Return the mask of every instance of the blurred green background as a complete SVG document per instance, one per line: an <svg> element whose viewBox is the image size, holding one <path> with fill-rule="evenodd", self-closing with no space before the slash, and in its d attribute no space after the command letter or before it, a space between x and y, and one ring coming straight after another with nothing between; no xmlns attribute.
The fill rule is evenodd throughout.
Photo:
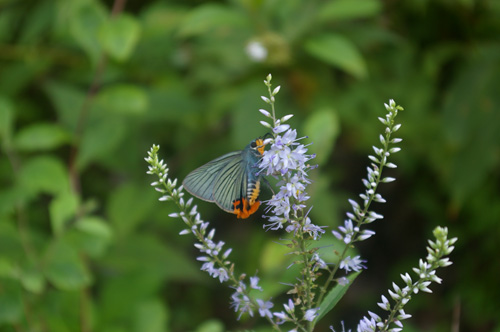
<svg viewBox="0 0 500 332"><path fill-rule="evenodd" d="M374 208L387 218L372 225L377 235L359 247L368 267L319 330L326 331L331 324L339 331L341 319L352 329L368 309L379 313L376 303L396 279L425 256L425 240L437 224L449 227L450 235L460 237L450 267L438 272L445 284L433 286L434 294L415 297L406 310L413 315L404 331L499 331L500 295L500 169L500 1L492 0L255 0L197 1L0 0L0 331L153 331L268 331L261 320L243 318L239 323L229 306L231 290L200 271L190 236L178 236L184 225L167 217L174 207L158 201L143 159L153 143L159 144L172 176L181 178L196 167L224 153L237 150L267 131L258 122L264 119L257 110L266 106L259 97L268 94L262 80L272 72L274 84L283 86L276 100L278 115L296 114L290 122L312 145L319 168L311 173L312 216L315 223L334 227L341 223L348 208L347 199L361 193L367 158L383 127L376 118L385 114L383 103L392 98L406 109L399 116L403 149L393 160L400 167L387 173L399 180L381 188L388 203ZM288 271L284 248L276 243L283 234L262 231L261 212L243 222L203 201L198 210L218 229L216 237L227 242L239 271L267 280L263 285L278 305L286 299L279 294L296 271ZM324 245L333 243L333 236L324 236Z"/></svg>

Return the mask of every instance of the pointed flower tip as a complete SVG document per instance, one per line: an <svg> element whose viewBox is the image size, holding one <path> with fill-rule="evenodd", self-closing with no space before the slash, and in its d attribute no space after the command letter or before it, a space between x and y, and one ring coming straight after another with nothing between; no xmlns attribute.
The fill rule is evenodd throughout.
<svg viewBox="0 0 500 332"><path fill-rule="evenodd" d="M264 121L260 121L260 124L267 128L272 128L272 127L268 122Z"/></svg>
<svg viewBox="0 0 500 332"><path fill-rule="evenodd" d="M259 112L263 114L263 115L267 117L271 117L271 115L268 111L263 109L259 109Z"/></svg>

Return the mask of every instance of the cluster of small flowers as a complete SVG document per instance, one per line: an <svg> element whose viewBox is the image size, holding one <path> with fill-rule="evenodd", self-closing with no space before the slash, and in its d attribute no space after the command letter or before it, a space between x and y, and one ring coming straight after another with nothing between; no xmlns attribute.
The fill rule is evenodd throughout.
<svg viewBox="0 0 500 332"><path fill-rule="evenodd" d="M297 132L286 123L293 115L287 115L279 119L275 118L274 109L275 96L280 90L279 86L271 91L271 75L264 81L270 92L270 98L261 97L265 102L271 105L272 113L263 109L259 110L263 115L272 120L272 124L261 120L262 125L272 130L273 137L265 140L263 144L270 145L269 149L265 151L259 165L261 171L267 175L280 176L282 180L278 183L280 190L267 203L267 212L271 211L271 215L266 216L269 222L263 226L269 230L277 230L283 228L285 224L289 223L285 229L289 233L296 232L300 229L316 240L325 232L322 227L312 224L310 219L305 215L302 223L297 222L297 213L306 207L305 202L310 198L305 190L310 182L306 172L313 167L305 163L316 156L307 153L308 149L305 145L297 142L303 138L297 138Z"/></svg>
<svg viewBox="0 0 500 332"><path fill-rule="evenodd" d="M385 118L379 117L379 120L386 126L385 135L380 135L381 148L373 147L375 155L368 155L371 162L371 166L367 167L367 178L362 180L366 190L360 196L363 201L363 208L354 200L350 199L349 202L354 212L346 212L347 217L343 226L339 226L338 231L333 229L332 234L347 245L366 240L376 233L368 229L361 229L361 226L371 223L378 219L383 219L382 215L369 210L370 204L373 202L386 203L385 199L375 191L380 183L388 183L396 180L391 177L381 177L383 167L396 168L397 166L387 160L390 155L400 151L400 147L391 147L392 144L401 143L401 138L390 138L400 128L401 124L395 124L394 120L398 113L402 108L391 99L389 104L384 104L388 112ZM344 258L340 263L340 267L347 272L351 270L358 271L364 267L359 256L352 258L348 257Z"/></svg>
<svg viewBox="0 0 500 332"><path fill-rule="evenodd" d="M181 212L168 214L173 218L181 218L188 227L180 232L180 236L192 233L199 241L193 245L206 255L196 259L203 262L201 269L213 277L219 279L221 283L229 279L232 272L228 267L232 262L226 260L232 249L228 249L219 257L225 243L221 241L217 243L213 241L215 229L208 231L209 223L202 220L197 210L197 205L192 206L192 197L186 203L183 198L184 194L182 185L177 188L177 179L171 180L168 176L168 170L167 166L162 160L158 160L159 145L153 145L145 159L149 164L147 174L157 175L159 180L150 184L164 196L159 198L160 201L167 201L172 200L177 204Z"/></svg>
<svg viewBox="0 0 500 332"><path fill-rule="evenodd" d="M288 304L282 304L285 309L284 311L276 312L273 314L279 319L278 324L282 324L286 322L293 322L297 324L298 320L297 316L295 314L295 305L291 299L289 299ZM304 313L303 320L311 322L317 317L317 313L319 308L315 308L309 309ZM290 331L296 331L295 329Z"/></svg>
<svg viewBox="0 0 500 332"><path fill-rule="evenodd" d="M242 314L247 313L252 317L254 316L255 303L257 304L257 308L260 316L267 318L272 322L273 316L270 310L274 305L271 301L265 301L261 299L252 300L248 295L247 286L242 279L240 280L235 288L234 286L235 292L231 295L232 300L231 307L235 308L235 312L239 312L238 320L240 319ZM250 278L250 289L262 291L262 289L259 285L259 279L256 275Z"/></svg>
<svg viewBox="0 0 500 332"><path fill-rule="evenodd" d="M268 230L277 230L283 228L301 243L306 240L305 234L314 240L318 240L325 231L322 227L313 224L308 216L310 210L305 213L306 201L310 198L306 191L307 186L310 182L307 172L315 166L311 166L306 163L314 158L315 154L308 154L307 146L298 142L303 138L297 138L297 131L293 129L286 122L294 115L287 115L281 118L276 118L274 109L275 97L280 90L279 86L272 90L271 83L272 76L268 75L264 82L268 88L269 97L261 97L271 108L271 112L260 108L259 112L272 121L261 121L262 125L272 130L272 138L265 139L264 144L269 147L264 153L259 165L261 173L279 178L279 192L266 202L266 210L268 222L263 227ZM311 308L303 303L312 304L312 297L304 295L299 301L302 305L300 319L295 313L295 306L293 300L289 300L288 304L284 304L285 311L274 312L274 316L278 319L277 324L288 322L300 326L302 321L312 322L317 316L318 308ZM307 279L311 284L315 280L317 270L322 269L328 269L327 265L316 252L304 252L302 254L307 257L302 261L305 266L303 278ZM301 283L294 285L294 292L304 294L310 294L305 289L313 285ZM296 244L299 252L301 246Z"/></svg>
<svg viewBox="0 0 500 332"><path fill-rule="evenodd" d="M420 259L418 268L413 268L419 279L413 282L409 274L400 274L405 286L401 288L393 282L393 290L388 290L389 296L396 302L392 308L389 300L383 294L381 297L382 301L377 305L382 309L389 312L389 319L384 321L375 313L369 311L369 317L364 316L357 326L357 332L386 331L397 332L402 330L403 326L402 321L411 317L411 315L405 313L403 308L410 299L412 294L416 294L420 291L433 293L428 287L432 282L441 283L442 279L436 276L436 269L440 267L445 267L452 264L448 257L443 257L450 254L454 249L453 245L457 240L457 238L448 239L448 231L446 227L437 227L433 232L436 241L429 241L428 254L425 261ZM389 327L393 322L397 327Z"/></svg>

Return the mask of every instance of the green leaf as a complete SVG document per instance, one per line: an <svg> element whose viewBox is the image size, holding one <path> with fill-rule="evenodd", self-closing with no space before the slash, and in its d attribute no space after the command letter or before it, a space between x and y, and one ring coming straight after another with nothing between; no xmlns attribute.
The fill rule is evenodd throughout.
<svg viewBox="0 0 500 332"><path fill-rule="evenodd" d="M48 156L40 156L28 160L20 169L19 176L21 187L23 188L32 194L38 194L39 192L43 192L53 194L57 194L61 192L65 192L69 190L69 184L68 171L62 162L55 158Z"/></svg>
<svg viewBox="0 0 500 332"><path fill-rule="evenodd" d="M472 195L481 188L485 181L490 181L490 174L498 169L498 153L500 138L500 97L498 93L498 87L500 83L500 47L491 45L475 49L461 68L447 91L442 108L442 123L446 124L442 129L447 145L446 153L436 154L437 161L455 204L461 205Z"/></svg>
<svg viewBox="0 0 500 332"><path fill-rule="evenodd" d="M66 143L70 142L71 138L70 134L60 126L56 124L46 123L38 123L24 128L19 131L15 138L15 145L19 150L30 151L50 150L58 147Z"/></svg>
<svg viewBox="0 0 500 332"><path fill-rule="evenodd" d="M11 323L9 324L17 323L21 318L23 313L22 292L21 288L17 281L7 280L0 280L0 284L2 285L0 295L0 327L5 323Z"/></svg>
<svg viewBox="0 0 500 332"><path fill-rule="evenodd" d="M99 217L95 216L87 216L77 221L76 228L83 232L97 236L101 238L110 239L112 236L112 230L108 224L105 220Z"/></svg>
<svg viewBox="0 0 500 332"><path fill-rule="evenodd" d="M222 27L230 29L243 26L248 24L248 16L244 15L240 12L223 5L217 4L204 4L197 7L190 12L179 27L179 35L182 37L189 37L206 34L217 28L222 28Z"/></svg>
<svg viewBox="0 0 500 332"><path fill-rule="evenodd" d="M55 4L54 2L48 2L42 1L33 4L27 14L26 20L26 24L22 24L22 31L18 39L19 43L24 45L31 44L36 44L40 42L51 28L51 24L53 23L53 15Z"/></svg>
<svg viewBox="0 0 500 332"><path fill-rule="evenodd" d="M325 34L313 37L305 42L304 46L305 50L313 56L351 74L359 79L363 79L367 77L367 71L365 62L361 54L356 46L352 42L341 35L335 34Z"/></svg>
<svg viewBox="0 0 500 332"><path fill-rule="evenodd" d="M149 103L148 118L149 121L171 123L188 122L202 107L201 103L191 93L185 84L182 83L180 78L173 77L169 77L147 90Z"/></svg>
<svg viewBox="0 0 500 332"><path fill-rule="evenodd" d="M289 265L291 258L290 254L288 256L289 250L286 246L282 246L276 245L275 241L269 241L264 244L262 249L262 253L260 259L260 265L259 269L265 274L271 274L276 273L282 269L284 265L285 266Z"/></svg>
<svg viewBox="0 0 500 332"><path fill-rule="evenodd" d="M1 188L4 190L0 190L0 216L7 215L15 215L15 211L20 201L22 201L29 193L24 191L20 186L13 186L11 187ZM7 173L3 176L13 176L13 172L8 175Z"/></svg>
<svg viewBox="0 0 500 332"><path fill-rule="evenodd" d="M81 170L85 168L90 162L95 161L109 153L111 153L121 141L125 134L126 128L123 119L117 118L116 117L110 118L102 117L101 119L97 119L93 122L89 122L83 135L77 160L77 167Z"/></svg>
<svg viewBox="0 0 500 332"><path fill-rule="evenodd" d="M45 279L43 275L36 267L32 265L28 265L22 269L20 276L21 283L26 290L30 292L38 294L42 293L46 286Z"/></svg>
<svg viewBox="0 0 500 332"><path fill-rule="evenodd" d="M208 277L199 270L199 264L190 259L177 245L167 248L167 241L151 233L147 234L143 231L133 233L123 239L117 239L109 251L99 263L110 271L117 271L117 274L109 274L101 279L99 300L100 308L99 315L109 321L120 321L125 322L132 328L137 311L131 304L137 304L162 292L169 279L184 283L200 283Z"/></svg>
<svg viewBox="0 0 500 332"><path fill-rule="evenodd" d="M126 184L114 189L112 193L110 193L109 200L107 207L107 214L109 219L119 236L124 236L133 231L140 223L145 221L148 215L153 209L157 201L156 195L150 189L130 184Z"/></svg>
<svg viewBox="0 0 500 332"><path fill-rule="evenodd" d="M14 106L10 100L0 95L0 140L2 141L2 145L4 145L10 141L12 133L12 129L14 120L14 115L15 113Z"/></svg>
<svg viewBox="0 0 500 332"><path fill-rule="evenodd" d="M308 133L310 139L313 143L310 148L311 152L316 154L315 162L320 165L324 164L328 159L333 150L335 140L339 133L339 122L336 113L333 109L320 109L307 118L304 127L304 132Z"/></svg>
<svg viewBox="0 0 500 332"><path fill-rule="evenodd" d="M165 306L160 299L149 299L148 300L144 300L136 304L134 315L133 331L140 332L146 331L151 332L165 332L167 327L167 314Z"/></svg>
<svg viewBox="0 0 500 332"><path fill-rule="evenodd" d="M77 290L90 284L91 282L91 277L86 267L75 250L75 249L62 239L59 239L54 242L52 242L45 254L45 262L44 273L48 280L57 288L63 290Z"/></svg>
<svg viewBox="0 0 500 332"><path fill-rule="evenodd" d="M189 259L188 255L179 251L178 245L169 245L151 234L136 232L124 238L120 238L116 239L108 254L104 258L101 262L110 268L122 271L128 271L140 278L143 276L148 279L149 284L144 283L139 287L148 288L148 292L161 287L162 283L166 280L174 280L186 282L191 281L199 282L207 276L200 271L198 262ZM127 281L119 281L121 285L117 291L119 291ZM132 294L124 294L125 297ZM171 268L175 265L175 269Z"/></svg>
<svg viewBox="0 0 500 332"><path fill-rule="evenodd" d="M126 84L122 84L103 88L98 94L96 98L96 103L105 110L118 113L135 114L141 114L147 111L148 105L148 97L144 90L137 86Z"/></svg>
<svg viewBox="0 0 500 332"><path fill-rule="evenodd" d="M342 193L337 190L331 190L335 186L332 178L333 176L331 171L329 172L319 172L311 176L312 184L308 191L311 194L310 205L315 207L311 211L311 219L315 220L317 224L334 227L342 223L341 217L345 208L343 204L345 198ZM333 254L330 260L326 252L322 257L323 259L333 261L338 257L331 251L329 252ZM324 211L328 211L328 213L324 213ZM315 142L310 147L316 144Z"/></svg>
<svg viewBox="0 0 500 332"><path fill-rule="evenodd" d="M23 53L23 55L27 61L11 61L8 66L2 66L2 72L0 76L0 90L4 96L15 96L19 98L33 82L39 75L43 75L48 65L48 59L44 57L40 57L39 54L35 48L30 48L29 55ZM21 101L21 105L25 106L25 99L23 98L17 101ZM27 100L33 101L32 97ZM2 30L1 22L0 24L0 30Z"/></svg>
<svg viewBox="0 0 500 332"><path fill-rule="evenodd" d="M356 278L361 272L361 271L350 274L347 278L349 284L345 285L338 284L330 290L330 291L323 300L323 301L320 305L320 307L316 321L318 321L327 313L334 308L334 307L343 296Z"/></svg>
<svg viewBox="0 0 500 332"><path fill-rule="evenodd" d="M376 16L379 14L382 8L380 1L376 0L337 0L328 2L321 9L318 16L319 21L325 22L356 19Z"/></svg>
<svg viewBox="0 0 500 332"><path fill-rule="evenodd" d="M58 119L69 129L74 130L77 126L80 111L86 97L86 93L80 88L75 87L70 84L56 81L47 81L43 86L45 91L58 115Z"/></svg>
<svg viewBox="0 0 500 332"><path fill-rule="evenodd" d="M82 292L76 291L60 291L52 287L41 296L36 298L43 298L43 305L38 305L34 308L37 311L34 311L43 317L43 326L46 331L57 332L67 332L82 331L82 321L88 320L93 326L93 310L92 310L94 303L89 307L90 311L87 311L85 304L91 304L88 302L82 302ZM103 331L103 329L95 329L95 331ZM89 297L93 295L89 292Z"/></svg>
<svg viewBox="0 0 500 332"><path fill-rule="evenodd" d="M134 17L126 14L121 13L120 15L109 20L103 24L99 32L99 39L103 48L107 53L111 57L118 61L124 61L128 59L132 53L139 39L140 31L140 25Z"/></svg>
<svg viewBox="0 0 500 332"><path fill-rule="evenodd" d="M63 233L65 226L75 215L79 204L79 199L77 195L72 191L68 191L58 195L55 199L52 200L49 206L50 217L52 228L54 234L59 236Z"/></svg>
<svg viewBox="0 0 500 332"><path fill-rule="evenodd" d="M219 320L213 319L211 319L206 321L199 325L195 331L196 332L223 332L226 330L223 323Z"/></svg>
<svg viewBox="0 0 500 332"><path fill-rule="evenodd" d="M13 262L5 257L0 257L0 278L6 277L7 278L12 278L16 276L17 271L16 267Z"/></svg>
<svg viewBox="0 0 500 332"><path fill-rule="evenodd" d="M95 216L87 216L77 220L75 227L78 231L77 241L78 241L79 248L90 256L96 258L102 256L105 252L111 241L113 233L111 228L105 219Z"/></svg>
<svg viewBox="0 0 500 332"><path fill-rule="evenodd" d="M86 1L76 8L69 21L69 30L75 40L79 45L88 55L92 62L96 64L101 54L101 48L97 38L100 27L106 20L106 13L103 7L99 3L91 1Z"/></svg>
<svg viewBox="0 0 500 332"><path fill-rule="evenodd" d="M16 271L9 270L9 265L13 263L13 268L16 268L17 266L16 262L24 258L24 249L20 237L19 230L16 223L7 219L8 218L2 218L0 224L0 255L5 259L4 266L6 273L14 272Z"/></svg>
<svg viewBox="0 0 500 332"><path fill-rule="evenodd" d="M241 148L249 144L249 137L255 136L255 133L262 132L263 128L255 119L255 114L254 110L259 109L262 105L262 100L254 97L263 91L260 82L253 82L243 87L240 87L240 93L234 103L233 109L231 113L233 118L231 129L232 129L231 134L232 142L236 143L235 149Z"/></svg>

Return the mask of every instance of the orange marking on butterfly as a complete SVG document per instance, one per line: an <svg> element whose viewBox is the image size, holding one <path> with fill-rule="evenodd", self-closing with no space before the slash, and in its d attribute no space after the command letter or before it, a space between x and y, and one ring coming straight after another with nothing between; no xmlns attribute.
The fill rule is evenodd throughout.
<svg viewBox="0 0 500 332"><path fill-rule="evenodd" d="M247 198L242 198L238 200L235 200L233 203L234 208L233 213L236 214L237 218L241 219L245 219L249 217L249 216L257 211L260 205L260 201L257 201L252 204L248 202Z"/></svg>
<svg viewBox="0 0 500 332"><path fill-rule="evenodd" d="M261 182L257 181L254 188L249 196L248 200L246 196L237 200L233 201L233 213L237 215L237 218L241 219L245 219L257 211L260 205L260 201L257 200L260 192L260 183Z"/></svg>
<svg viewBox="0 0 500 332"><path fill-rule="evenodd" d="M264 143L263 139L256 139L255 142L257 147L257 151L262 155L263 155L265 149L265 145L262 143Z"/></svg>

